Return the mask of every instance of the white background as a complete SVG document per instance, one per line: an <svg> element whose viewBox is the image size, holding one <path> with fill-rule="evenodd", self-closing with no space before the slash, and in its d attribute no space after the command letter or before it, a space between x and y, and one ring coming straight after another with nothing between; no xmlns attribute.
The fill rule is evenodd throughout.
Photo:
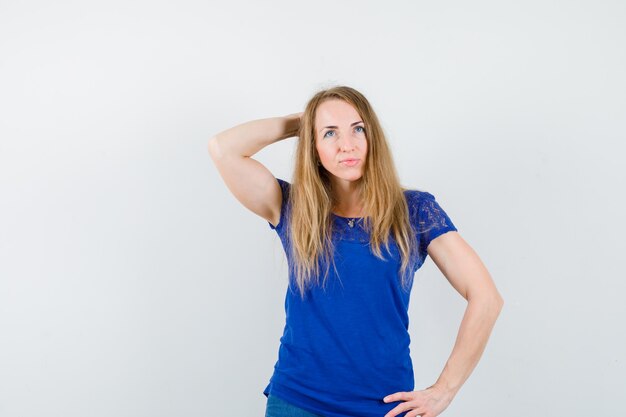
<svg viewBox="0 0 626 417"><path fill-rule="evenodd" d="M239 204L224 185L206 150L211 135L248 120L297 113L318 89L342 83L358 89L370 100L386 131L403 185L431 192L487 266L506 303L480 363L444 414L448 417L599 416L626 415L624 231L624 144L626 133L626 4L622 1L390 1L386 2L202 1L0 1L0 417L263 416L266 398L261 394L272 373L283 328L287 268L280 241L267 222ZM417 390L435 383L451 351L466 304L429 258L416 275L410 306L411 347ZM296 139L287 139L254 155L278 177L290 180Z"/></svg>

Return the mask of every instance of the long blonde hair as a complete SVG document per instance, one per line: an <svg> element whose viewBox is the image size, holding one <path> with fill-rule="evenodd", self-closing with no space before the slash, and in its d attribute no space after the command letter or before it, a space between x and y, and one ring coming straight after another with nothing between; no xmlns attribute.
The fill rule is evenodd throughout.
<svg viewBox="0 0 626 417"><path fill-rule="evenodd" d="M302 297L315 278L318 285L320 272L320 262L325 264L324 285L327 278L331 260L335 269L331 211L335 202L328 171L319 163L319 158L315 144L315 114L320 104L329 99L341 99L354 107L364 122L368 148L362 177L358 181L358 189L364 205L363 209L366 214L364 228L370 232L370 247L375 257L385 260L380 250L383 243L389 254L389 237L392 232L402 258L400 273L402 277L402 286L406 291L413 272L411 262L417 250L416 236L410 222L408 207L404 195L404 189L400 184L386 138L376 115L367 99L355 89L344 85L318 91L308 102L301 119L292 186L290 190L291 207L288 225L292 261L290 268Z"/></svg>

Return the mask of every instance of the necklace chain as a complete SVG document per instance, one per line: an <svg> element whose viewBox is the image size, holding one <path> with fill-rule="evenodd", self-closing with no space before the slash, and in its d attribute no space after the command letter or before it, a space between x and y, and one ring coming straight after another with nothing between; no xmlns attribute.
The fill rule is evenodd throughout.
<svg viewBox="0 0 626 417"><path fill-rule="evenodd" d="M342 217L346 219L348 224L350 228L353 228L357 220L361 220L361 217L353 217L353 218L342 216L340 216L338 217ZM362 211L362 207L360 211L360 212Z"/></svg>

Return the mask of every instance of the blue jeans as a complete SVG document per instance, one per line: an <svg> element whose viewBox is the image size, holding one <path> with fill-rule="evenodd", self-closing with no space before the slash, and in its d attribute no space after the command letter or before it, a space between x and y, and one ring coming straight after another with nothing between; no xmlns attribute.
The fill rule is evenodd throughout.
<svg viewBox="0 0 626 417"><path fill-rule="evenodd" d="M269 395L267 399L266 410L265 417L323 417L297 407L273 395Z"/></svg>

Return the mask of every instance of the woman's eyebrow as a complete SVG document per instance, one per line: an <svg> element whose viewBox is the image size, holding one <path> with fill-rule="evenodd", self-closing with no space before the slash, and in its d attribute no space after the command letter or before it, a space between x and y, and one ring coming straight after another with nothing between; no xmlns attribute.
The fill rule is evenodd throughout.
<svg viewBox="0 0 626 417"><path fill-rule="evenodd" d="M338 128L338 126L326 126L319 130L321 131L327 128ZM358 121L353 123L349 126L354 126L360 123L363 123L363 121Z"/></svg>

